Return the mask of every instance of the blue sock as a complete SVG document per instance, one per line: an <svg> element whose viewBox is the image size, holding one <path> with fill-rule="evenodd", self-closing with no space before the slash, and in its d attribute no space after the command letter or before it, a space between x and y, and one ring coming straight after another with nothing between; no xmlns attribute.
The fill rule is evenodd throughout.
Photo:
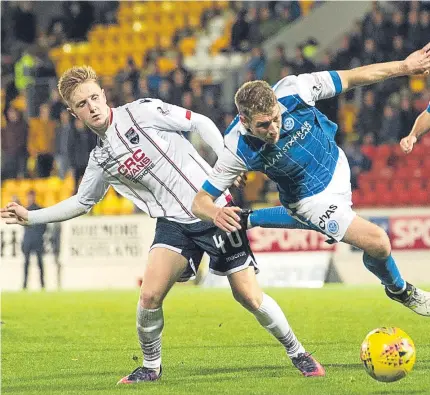
<svg viewBox="0 0 430 395"><path fill-rule="evenodd" d="M364 264L368 270L374 274L381 280L382 284L386 286L389 290L395 293L404 290L406 284L401 275L398 269L394 260L391 255L385 259L379 259L372 257L365 252L363 255L363 260Z"/></svg>
<svg viewBox="0 0 430 395"><path fill-rule="evenodd" d="M259 226L265 228L277 228L300 229L311 229L310 227L300 222L295 219L286 211L285 207L281 206L275 207L260 209L254 211L250 214L249 219L251 226Z"/></svg>

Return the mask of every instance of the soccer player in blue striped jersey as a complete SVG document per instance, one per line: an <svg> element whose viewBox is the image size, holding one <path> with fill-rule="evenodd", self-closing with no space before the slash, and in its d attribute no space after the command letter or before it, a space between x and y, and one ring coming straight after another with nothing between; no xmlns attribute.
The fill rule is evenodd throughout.
<svg viewBox="0 0 430 395"><path fill-rule="evenodd" d="M400 141L400 145L404 153L409 154L412 150L414 145L418 140L419 137L429 132L430 130L430 101L427 109L420 114L417 118L409 135L405 137Z"/></svg>
<svg viewBox="0 0 430 395"><path fill-rule="evenodd" d="M283 215L278 208L278 222L291 224L292 218L308 228L324 233L332 243L341 241L362 249L364 265L381 280L389 297L403 304L418 314L430 316L430 294L411 285L402 278L391 254L391 245L387 234L382 228L360 217L352 210L350 172L348 161L343 151L336 144L334 138L338 127L314 107L316 101L332 97L355 87L372 84L394 77L425 73L430 69L430 42L425 47L413 53L403 60L364 66L349 70L320 72L285 77L272 88L265 81L250 81L241 86L234 97L239 113L225 132L224 151L218 160L209 178L195 197L192 208L194 214L202 219L212 221L220 228L226 231L233 231L241 227L238 207L219 208L212 203L235 179L242 172L250 170L263 172L277 184L282 205L286 210Z"/></svg>

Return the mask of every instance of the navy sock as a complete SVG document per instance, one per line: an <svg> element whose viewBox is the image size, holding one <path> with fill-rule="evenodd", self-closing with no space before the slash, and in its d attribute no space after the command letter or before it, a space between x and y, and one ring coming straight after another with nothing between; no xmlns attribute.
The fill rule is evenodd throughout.
<svg viewBox="0 0 430 395"><path fill-rule="evenodd" d="M363 255L363 261L366 268L380 279L383 285L384 285L391 291L396 293L403 290L406 284L401 275L398 269L394 260L391 255L385 259L379 259L372 257L365 252Z"/></svg>
<svg viewBox="0 0 430 395"><path fill-rule="evenodd" d="M300 222L295 219L286 211L285 207L280 206L275 207L260 209L254 211L250 214L249 219L251 226L259 226L265 228L277 228L300 229L312 229L312 228Z"/></svg>

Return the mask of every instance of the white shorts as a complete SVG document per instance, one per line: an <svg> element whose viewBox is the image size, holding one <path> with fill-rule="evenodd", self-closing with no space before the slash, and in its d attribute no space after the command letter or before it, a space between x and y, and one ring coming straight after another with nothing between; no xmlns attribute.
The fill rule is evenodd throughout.
<svg viewBox="0 0 430 395"><path fill-rule="evenodd" d="M351 175L348 161L344 152L339 147L339 158L332 179L324 191L312 196L303 199L295 203L290 204L286 207L289 213L295 218L301 222L309 225L315 229L323 233L333 240L337 241L341 241L356 214L352 209L352 196L350 178Z"/></svg>

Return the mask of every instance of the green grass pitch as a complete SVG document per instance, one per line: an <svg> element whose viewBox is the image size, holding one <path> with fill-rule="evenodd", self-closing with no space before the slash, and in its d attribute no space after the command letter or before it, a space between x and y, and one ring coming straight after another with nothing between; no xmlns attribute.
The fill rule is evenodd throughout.
<svg viewBox="0 0 430 395"><path fill-rule="evenodd" d="M135 332L135 313L138 291L31 293L2 293L2 394L61 394L121 394L130 393L159 394L287 394L302 395L325 394L329 395L370 394L430 394L430 319L416 315L386 297L381 287L348 287L335 285L319 289L273 289L265 290L281 305L296 333L308 351L312 351L327 370L326 378L303 378L292 365L279 344L260 327L254 318L234 301L229 290L202 289L191 286L176 286L167 298L164 306L165 324L163 339L163 377L160 382L122 387L116 386L116 382L140 363L141 355ZM417 349L417 360L413 373L397 383L385 384L374 381L365 372L359 359L359 347L367 332L380 326L398 326L407 332L415 342ZM133 355L139 356L139 362L133 361Z"/></svg>

